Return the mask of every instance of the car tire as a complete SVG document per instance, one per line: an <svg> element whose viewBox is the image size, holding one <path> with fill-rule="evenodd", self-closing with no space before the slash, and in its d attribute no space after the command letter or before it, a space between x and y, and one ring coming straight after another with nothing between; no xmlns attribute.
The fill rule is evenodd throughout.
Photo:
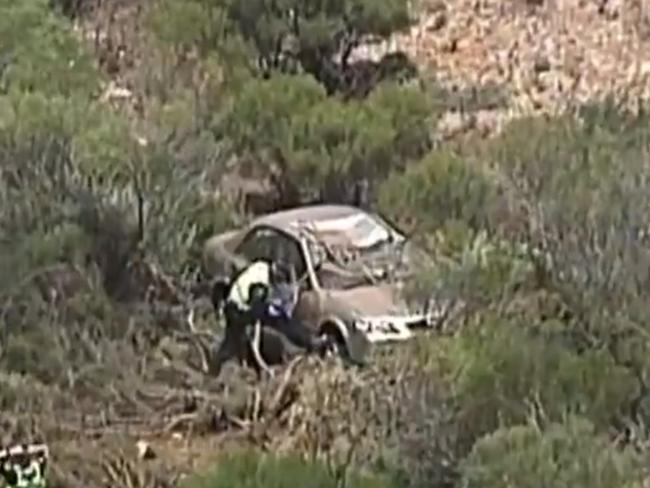
<svg viewBox="0 0 650 488"><path fill-rule="evenodd" d="M320 339L326 343L321 355L325 357L338 356L343 359L347 359L348 356L345 341L341 332L335 324L327 323L320 328Z"/></svg>

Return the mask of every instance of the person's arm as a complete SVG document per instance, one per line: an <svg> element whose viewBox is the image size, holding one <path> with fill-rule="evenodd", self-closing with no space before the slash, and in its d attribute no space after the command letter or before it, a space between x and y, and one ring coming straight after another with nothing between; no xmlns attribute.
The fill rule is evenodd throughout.
<svg viewBox="0 0 650 488"><path fill-rule="evenodd" d="M270 291L270 286L266 283L256 282L249 285L249 305L253 319L263 321L267 314L267 309L269 301Z"/></svg>
<svg viewBox="0 0 650 488"><path fill-rule="evenodd" d="M3 462L0 466L0 475L7 485L8 487L15 486L17 480L17 475L13 468L9 462Z"/></svg>

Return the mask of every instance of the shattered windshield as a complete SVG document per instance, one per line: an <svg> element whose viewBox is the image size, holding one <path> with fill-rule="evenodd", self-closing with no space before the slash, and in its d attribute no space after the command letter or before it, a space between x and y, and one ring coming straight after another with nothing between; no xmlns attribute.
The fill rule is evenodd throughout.
<svg viewBox="0 0 650 488"><path fill-rule="evenodd" d="M342 218L312 222L306 227L311 238L307 242L312 261L315 265L319 282L323 288L334 289L343 289L386 281L392 270L401 260L404 237L378 218L367 213L360 213Z"/></svg>
<svg viewBox="0 0 650 488"><path fill-rule="evenodd" d="M368 214L359 212L355 214L339 218L315 221L309 222L309 229L314 235L318 241L329 247L354 249L362 251L376 246L391 239L392 234L396 232L379 220Z"/></svg>

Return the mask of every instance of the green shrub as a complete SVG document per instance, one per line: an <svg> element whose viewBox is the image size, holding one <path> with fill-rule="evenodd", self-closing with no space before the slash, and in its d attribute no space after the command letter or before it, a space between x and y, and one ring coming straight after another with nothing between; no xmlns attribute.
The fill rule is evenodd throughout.
<svg viewBox="0 0 650 488"><path fill-rule="evenodd" d="M289 488L297 486L307 488L336 488L340 486L339 482L323 463L308 462L294 456L285 457L269 454L262 454L252 451L242 451L228 453L222 457L217 467L209 474L195 477L187 484L187 488ZM345 485L350 488L386 488L390 486L387 480L376 477L352 474Z"/></svg>
<svg viewBox="0 0 650 488"><path fill-rule="evenodd" d="M468 457L461 465L462 477L461 488L539 488L545 487L564 488L629 488L641 486L639 457L630 450L616 450L605 437L597 435L589 422L579 418L568 418L565 422L552 424L540 431L536 426L522 425L501 429L479 440Z"/></svg>
<svg viewBox="0 0 650 488"><path fill-rule="evenodd" d="M366 180L372 184L376 183L393 168L403 167L410 158L420 156L429 145L431 119L436 117L420 89L386 85L378 87L369 98L359 101L344 101L328 96L325 90L310 76L277 75L268 80L253 79L244 85L238 93L226 123L226 135L235 143L236 151L244 160L252 163L257 173L266 176L275 175L280 194L292 200L292 205L301 198L312 199L316 197L339 201L349 199L350 182Z"/></svg>
<svg viewBox="0 0 650 488"><path fill-rule="evenodd" d="M395 172L381 185L379 192L379 205L383 212L393 220L420 233L435 231L450 221L458 221L471 228L479 228L484 225L489 214L489 206L495 202L495 188L488 176L480 167L447 149L431 152L419 161L408 166L405 171Z"/></svg>
<svg viewBox="0 0 650 488"><path fill-rule="evenodd" d="M589 350L577 355L558 338L541 330L535 333L525 324L511 324L498 317L484 319L479 327L466 330L449 350L449 359L452 366L453 387L457 394L462 416L467 425L473 425L475 434L486 433L501 426L511 426L524 422L531 414L552 421L559 421L568 413L583 415L599 427L606 427L634 391L634 380L626 369L615 364L606 351Z"/></svg>
<svg viewBox="0 0 650 488"><path fill-rule="evenodd" d="M648 346L647 291L650 280L650 254L648 250L648 230L650 226L650 175L648 168L650 142L647 131L649 120L647 109L637 114L622 111L610 101L583 107L580 121L567 116L547 120L535 119L516 121L495 141L491 155L504 179L510 207L523 209L523 224L511 238L524 239L543 256L544 286L558 295L570 312L572 332L580 348L607 350L616 364L623 365L638 379L639 395L632 403L635 410L631 417L648 419L648 412L640 412L641 399L647 396Z"/></svg>
<svg viewBox="0 0 650 488"><path fill-rule="evenodd" d="M0 398L0 408L2 412L6 414L10 412L29 412L34 414L47 411L55 406L71 406L75 402L68 400L70 392L64 393L60 389L44 385L40 382L31 376L14 373L8 373L2 372L0 375L0 386L2 389L2 395Z"/></svg>
<svg viewBox="0 0 650 488"><path fill-rule="evenodd" d="M23 91L41 91L49 95L59 94L65 96L75 93L87 98L98 88L98 75L89 53L74 35L66 19L54 12L50 7L48 0L22 0L18 2L10 0L0 0L0 65L7 64L0 72L0 92L3 85Z"/></svg>
<svg viewBox="0 0 650 488"><path fill-rule="evenodd" d="M418 237L436 258L419 263L415 278L407 283L404 290L407 297L420 301L432 295L440 300L451 301L463 301L466 314L483 307L497 308L504 307L511 301L517 290L528 285L532 281L534 268L524 249L503 240L490 239L485 231L474 232L460 221L447 222L437 233L425 234L424 239Z"/></svg>

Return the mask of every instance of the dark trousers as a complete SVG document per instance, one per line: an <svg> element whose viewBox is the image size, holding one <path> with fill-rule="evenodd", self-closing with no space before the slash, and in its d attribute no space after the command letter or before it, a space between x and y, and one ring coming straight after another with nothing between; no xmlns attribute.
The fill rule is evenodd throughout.
<svg viewBox="0 0 650 488"><path fill-rule="evenodd" d="M246 332L246 327L252 323L252 317L250 313L241 310L233 303L227 302L223 308L226 324L224 337L218 347L213 357L212 368L212 373L218 376L224 363L232 359L237 359L242 362L248 357L248 348Z"/></svg>
<svg viewBox="0 0 650 488"><path fill-rule="evenodd" d="M290 341L297 346L310 352L314 351L315 345L315 339L313 333L306 325L296 318L274 317L267 315L264 320L264 324L273 328L285 336Z"/></svg>
<svg viewBox="0 0 650 488"><path fill-rule="evenodd" d="M250 353L247 332L247 327L254 324L258 320L264 325L277 331L295 345L310 352L316 349L315 338L311 330L300 321L294 318L278 317L269 316L266 312L266 307L254 307L249 311L240 310L234 303L227 302L224 308L224 313L226 321L225 335L215 354L212 366L213 374L218 375L224 363L232 359L237 359L242 362L250 361Z"/></svg>

